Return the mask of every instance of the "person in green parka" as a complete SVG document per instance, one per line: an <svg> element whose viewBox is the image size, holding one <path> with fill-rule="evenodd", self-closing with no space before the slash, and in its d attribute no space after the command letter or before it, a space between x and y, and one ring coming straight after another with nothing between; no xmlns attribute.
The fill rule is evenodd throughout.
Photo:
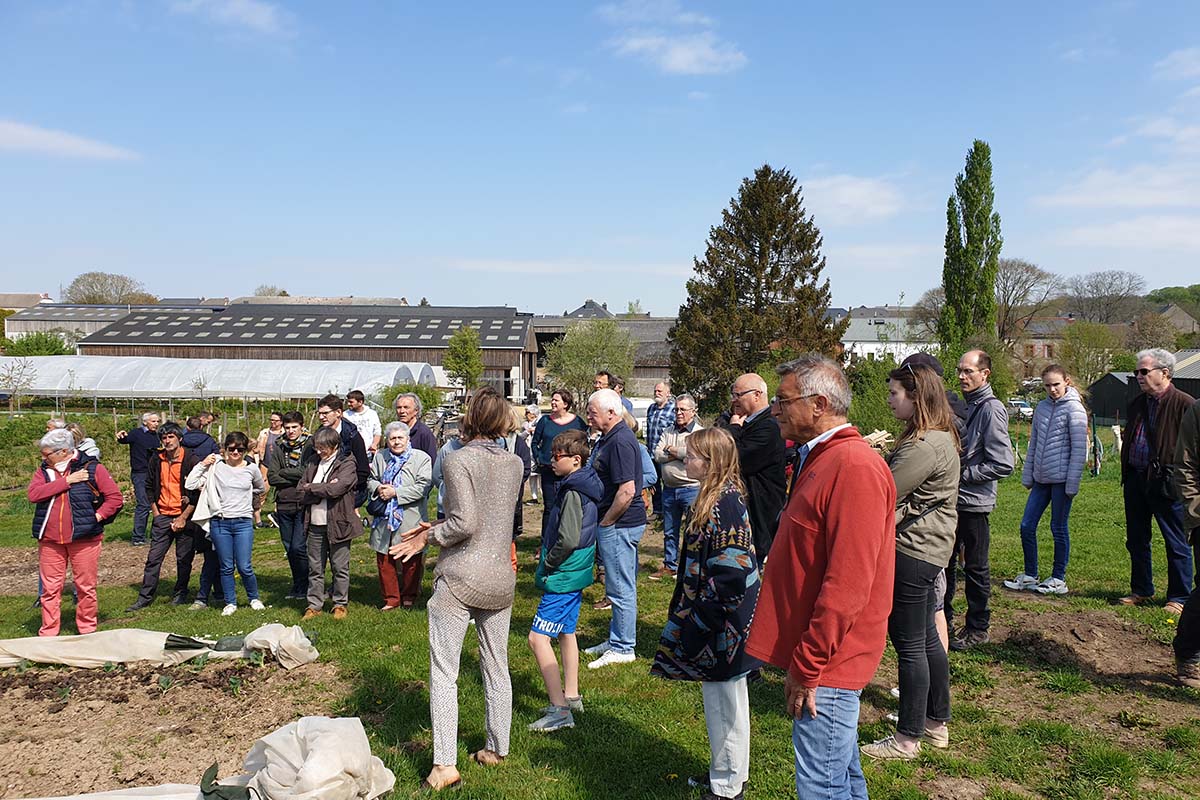
<svg viewBox="0 0 1200 800"><path fill-rule="evenodd" d="M581 711L583 706L578 686L579 652L575 633L584 589L592 583L598 521L597 503L602 497L603 487L599 477L587 463L590 452L585 433L572 430L557 435L551 444L552 468L559 481L555 502L548 514L535 584L544 593L532 622L529 641L545 683L551 705L544 709L543 716L528 726L531 731L548 732L574 726L573 711ZM562 678L551 641L558 638L562 656Z"/></svg>

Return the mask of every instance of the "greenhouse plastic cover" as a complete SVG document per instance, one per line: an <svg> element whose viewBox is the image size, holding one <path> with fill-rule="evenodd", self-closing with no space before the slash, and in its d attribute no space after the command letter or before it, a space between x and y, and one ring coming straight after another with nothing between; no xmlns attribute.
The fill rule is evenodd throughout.
<svg viewBox="0 0 1200 800"><path fill-rule="evenodd" d="M0 392L11 392L13 387L5 384L18 369L12 366L14 362L28 362L30 373L19 392L43 397L168 398L318 398L330 393L342 395L355 388L369 395L397 384L435 385L435 373L428 363L406 362L216 359L177 359L150 357L87 356L42 356L22 358L0 358Z"/></svg>

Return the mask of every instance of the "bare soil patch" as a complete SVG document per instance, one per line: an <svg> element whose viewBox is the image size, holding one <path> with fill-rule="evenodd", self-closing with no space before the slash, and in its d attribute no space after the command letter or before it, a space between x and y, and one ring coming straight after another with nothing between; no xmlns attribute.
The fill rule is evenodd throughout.
<svg viewBox="0 0 1200 800"><path fill-rule="evenodd" d="M104 541L99 562L98 586L140 584L146 560L148 546L134 547L123 541ZM0 548L0 595L36 595L38 575L38 553L36 543L31 537L27 548ZM175 577L174 553L173 548L164 560L159 580L167 581L168 591ZM198 563L195 570L198 575Z"/></svg>
<svg viewBox="0 0 1200 800"><path fill-rule="evenodd" d="M328 715L343 696L334 665L316 662L289 672L269 663L261 666L238 662L211 662L198 669L185 665L175 667L137 666L112 671L51 668L0 671L0 700L6 713L0 716L0 798L68 794L168 783L197 783L206 768L217 760L222 775L236 774L247 751L258 738L305 715Z"/></svg>

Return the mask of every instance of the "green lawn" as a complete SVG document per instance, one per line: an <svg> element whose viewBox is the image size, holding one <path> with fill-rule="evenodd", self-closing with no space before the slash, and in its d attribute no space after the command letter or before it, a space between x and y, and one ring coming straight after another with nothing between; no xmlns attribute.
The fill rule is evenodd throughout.
<svg viewBox="0 0 1200 800"><path fill-rule="evenodd" d="M864 765L873 798L965 797L1178 798L1200 797L1200 695L1164 682L1142 697L1091 673L1085 663L1067 660L1049 664L1014 637L952 658L954 723L950 751L927 751L917 763ZM528 561L537 540L527 536L520 541L521 564L509 651L515 703L511 755L502 767L487 769L474 766L465 755L483 744L483 710L473 634L468 633L460 681L460 764L466 789L458 796L477 798L676 798L696 796L684 780L707 767L707 748L699 687L651 678L647 669L670 599L671 585L640 580L639 661L581 675L586 707L573 730L545 736L524 731L546 699L525 639L537 598ZM328 712L362 717L377 753L396 774L400 796L407 796L430 766L425 612L380 614L373 554L361 540L354 545L351 616L338 624L326 615L314 623L322 658L339 665L346 690L344 701ZM1165 656L1174 625L1159 608L1116 609L1110 601L1128 591L1128 557L1124 549L1122 504L1113 466L1098 478L1086 477L1072 516L1071 596L1049 600L994 591L996 627L1031 627L1040 614L1084 618L1096 611L1159 643ZM233 618L175 609L161 601L136 617L122 613L137 593L134 585L108 586L100 590L102 627L139 626L188 634L214 635L246 630L269 621L297 623L304 604L281 602L289 580L276 533L259 533L254 560L268 610L257 614L243 608ZM753 739L750 798L794 797L789 722L782 714L782 676L773 672L751 687ZM1018 525L1026 493L1014 478L1002 483L1000 507L993 516L992 570L995 582L1022 570ZM862 741L885 735L890 726L879 718L896 704L885 693L894 682L894 656L889 649L875 684L864 693ZM0 495L0 547L30 548L28 508L20 494ZM28 597L0 597L0 638L35 634L39 620ZM583 647L605 637L610 616L584 607L579 632ZM127 540L131 521L124 513L110 532L110 540ZM1047 516L1043 523L1041 556L1047 568L1052 558ZM644 561L661 546L661 534L647 533ZM1156 577L1164 579L1160 539L1155 538Z"/></svg>

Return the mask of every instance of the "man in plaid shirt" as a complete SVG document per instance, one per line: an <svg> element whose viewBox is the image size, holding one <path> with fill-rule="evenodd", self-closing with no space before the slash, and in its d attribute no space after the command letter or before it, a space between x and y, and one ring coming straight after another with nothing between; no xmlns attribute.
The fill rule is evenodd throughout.
<svg viewBox="0 0 1200 800"><path fill-rule="evenodd" d="M675 402L670 393L669 382L660 382L654 386L654 402L648 407L646 415L646 446L648 451L652 453L664 431L675 422ZM652 490L653 510L656 515L661 515L662 510L661 483L661 466L655 461L655 468L659 478Z"/></svg>

